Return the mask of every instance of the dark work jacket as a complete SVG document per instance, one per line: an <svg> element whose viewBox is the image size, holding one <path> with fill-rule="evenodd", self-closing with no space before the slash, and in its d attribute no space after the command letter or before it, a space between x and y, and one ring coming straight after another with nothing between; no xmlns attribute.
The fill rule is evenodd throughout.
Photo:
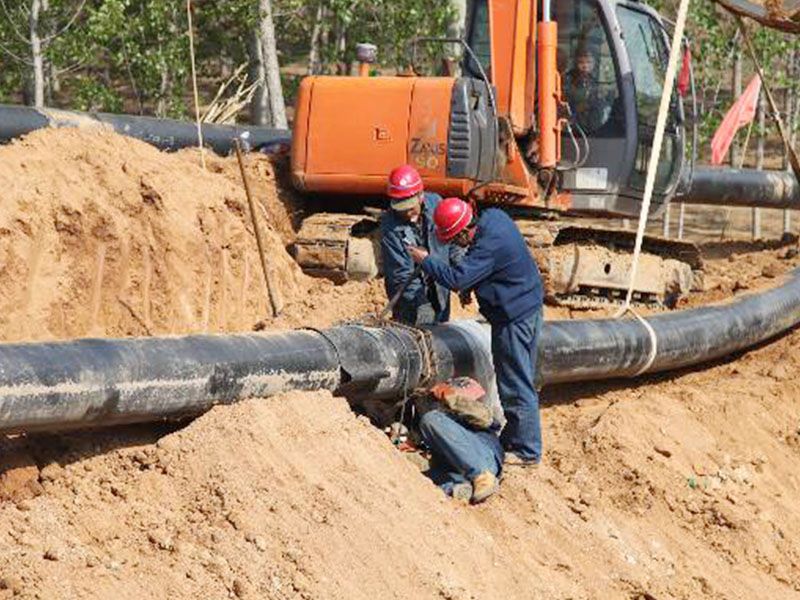
<svg viewBox="0 0 800 600"><path fill-rule="evenodd" d="M492 208L484 211L480 216L475 234L464 258L452 267L435 257L428 257L422 263L424 271L434 277L437 282L453 290L474 290L478 301L481 314L492 324L503 324L526 318L541 308L543 297L542 283L537 266L531 255L526 243L513 220L502 210Z"/></svg>
<svg viewBox="0 0 800 600"><path fill-rule="evenodd" d="M407 245L416 245L428 249L429 253L448 265L463 253L459 252L438 240L435 236L433 214L441 199L439 195L432 193L424 193L423 206L417 225L407 222L398 217L396 212L390 209L384 212L381 219L381 245L386 295L390 299L414 271L414 263L406 249ZM445 322L449 319L450 293L446 287L436 284L421 271L416 278L410 283L393 309L393 319L412 325L432 324Z"/></svg>

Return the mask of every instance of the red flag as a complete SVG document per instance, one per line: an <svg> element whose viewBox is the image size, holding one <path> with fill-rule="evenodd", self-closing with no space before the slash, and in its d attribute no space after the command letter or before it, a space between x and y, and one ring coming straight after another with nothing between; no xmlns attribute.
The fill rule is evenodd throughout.
<svg viewBox="0 0 800 600"><path fill-rule="evenodd" d="M685 96L689 90L690 86L690 77L691 55L690 49L686 45L684 52L681 69L677 83L677 89L680 96Z"/></svg>
<svg viewBox="0 0 800 600"><path fill-rule="evenodd" d="M711 142L712 154L712 164L720 164L728 151L733 138L738 129L752 121L755 115L757 107L761 84L760 78L756 75L750 82L745 91L734 103L729 110L715 133Z"/></svg>

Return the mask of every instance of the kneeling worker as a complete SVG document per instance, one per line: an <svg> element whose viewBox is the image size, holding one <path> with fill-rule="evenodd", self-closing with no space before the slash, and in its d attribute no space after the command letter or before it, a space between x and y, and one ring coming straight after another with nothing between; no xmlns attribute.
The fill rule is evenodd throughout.
<svg viewBox="0 0 800 600"><path fill-rule="evenodd" d="M436 234L439 239L468 249L465 257L452 267L414 244L407 249L415 263L421 263L423 271L451 290L462 291L475 290L480 310L491 326L491 349L499 394L507 422L500 439L506 451L505 464L532 465L541 462L542 450L538 395L534 384L538 339L542 324L543 289L539 272L525 241L512 219L502 210L493 208L483 211L479 219L475 218L471 205L458 198L448 198L441 202L435 212Z"/></svg>
<svg viewBox="0 0 800 600"><path fill-rule="evenodd" d="M442 198L436 194L424 192L422 180L417 170L409 165L403 165L393 169L388 178L386 192L391 206L381 217L381 245L386 294L390 300L409 278L414 277L404 290L393 308L393 319L412 326L437 324L448 321L450 309L450 292L445 286L438 285L422 272L415 273L414 263L405 248L410 245L421 247L449 266L461 253L460 249L455 249L435 236L434 212Z"/></svg>
<svg viewBox="0 0 800 600"><path fill-rule="evenodd" d="M435 385L428 395L414 399L420 418L418 431L431 453L431 466L429 473L431 479L449 495L464 502L481 503L497 491L504 458L503 448L498 437L503 425L503 414L501 406L495 406L478 382L470 378L464 377Z"/></svg>

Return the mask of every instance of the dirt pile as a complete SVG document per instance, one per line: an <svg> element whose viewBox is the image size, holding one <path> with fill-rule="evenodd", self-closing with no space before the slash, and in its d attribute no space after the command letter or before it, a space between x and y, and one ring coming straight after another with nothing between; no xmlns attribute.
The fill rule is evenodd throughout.
<svg viewBox="0 0 800 600"><path fill-rule="evenodd" d="M294 241L296 232L304 215L302 208L305 202L298 192L294 191L289 180L289 166L288 157L282 156L271 158L258 153L245 154L244 163L251 191L262 207L268 223L280 236L285 246ZM205 157L207 168L210 172L220 174L237 187L242 187L242 177L238 161L231 157L222 157L212 152L206 152ZM199 149L185 149L178 152L178 156L186 156L193 162L200 162Z"/></svg>
<svg viewBox="0 0 800 600"><path fill-rule="evenodd" d="M282 167L257 154L246 157L253 191L267 218L268 257L283 310L280 319L271 318L246 199L235 158L207 154L208 172L201 169L197 150L168 155L140 141L107 132L62 129L37 131L0 151L0 341L37 340L93 336L127 336L248 331L257 323L266 328L287 328L301 325L321 327L377 310L386 300L378 283L338 286L306 277L286 251L298 213L296 198L275 182Z"/></svg>
<svg viewBox="0 0 800 600"><path fill-rule="evenodd" d="M264 287L243 190L222 176L204 172L192 157L165 154L142 142L105 132L73 130L41 130L10 146L0 148L0 188L3 197L0 212L0 337L6 340L30 340L94 335L107 336L246 330L267 311ZM286 254L278 234L269 231L270 258L275 277L285 296L293 297L304 292L307 280Z"/></svg>
<svg viewBox="0 0 800 600"><path fill-rule="evenodd" d="M364 598L397 597L492 598L497 590L513 592L508 597L528 597L520 583L531 580L525 571L532 558L507 555L494 537L492 509L473 511L446 500L375 428L352 414L345 401L326 394L292 394L215 409L182 430L155 441L114 450L115 440L107 435L63 437L54 445L38 444L40 461L59 460L43 469L44 495L0 509L0 571L5 577L3 585L21 598ZM571 588L566 575L555 574L541 589L554 589L553 580Z"/></svg>

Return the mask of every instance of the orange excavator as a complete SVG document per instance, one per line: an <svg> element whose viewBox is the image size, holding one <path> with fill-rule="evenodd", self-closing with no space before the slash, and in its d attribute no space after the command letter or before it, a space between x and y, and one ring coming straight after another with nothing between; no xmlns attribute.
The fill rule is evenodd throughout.
<svg viewBox="0 0 800 600"><path fill-rule="evenodd" d="M606 302L624 297L634 235L625 230L563 224L553 216L638 217L668 54L669 37L657 12L636 0L476 0L470 1L464 39L437 41L463 45L460 76L417 76L413 62L409 73L393 76L368 76L373 55L362 45L361 77L312 76L302 80L296 105L291 156L292 177L295 187L323 198L323 206L343 209L344 213L320 212L307 218L299 232L294 254L303 268L312 273L361 280L375 275L381 270L376 219L362 211L383 194L387 172L405 162L419 169L428 191L471 198L478 204L499 204L514 214L544 269L550 299L567 304ZM645 242L644 265L635 284L634 299L641 303L670 305L697 285L703 264L694 245L650 236ZM684 108L675 96L658 165L652 210L659 211L680 189L685 160ZM430 39L413 42L411 57Z"/></svg>

